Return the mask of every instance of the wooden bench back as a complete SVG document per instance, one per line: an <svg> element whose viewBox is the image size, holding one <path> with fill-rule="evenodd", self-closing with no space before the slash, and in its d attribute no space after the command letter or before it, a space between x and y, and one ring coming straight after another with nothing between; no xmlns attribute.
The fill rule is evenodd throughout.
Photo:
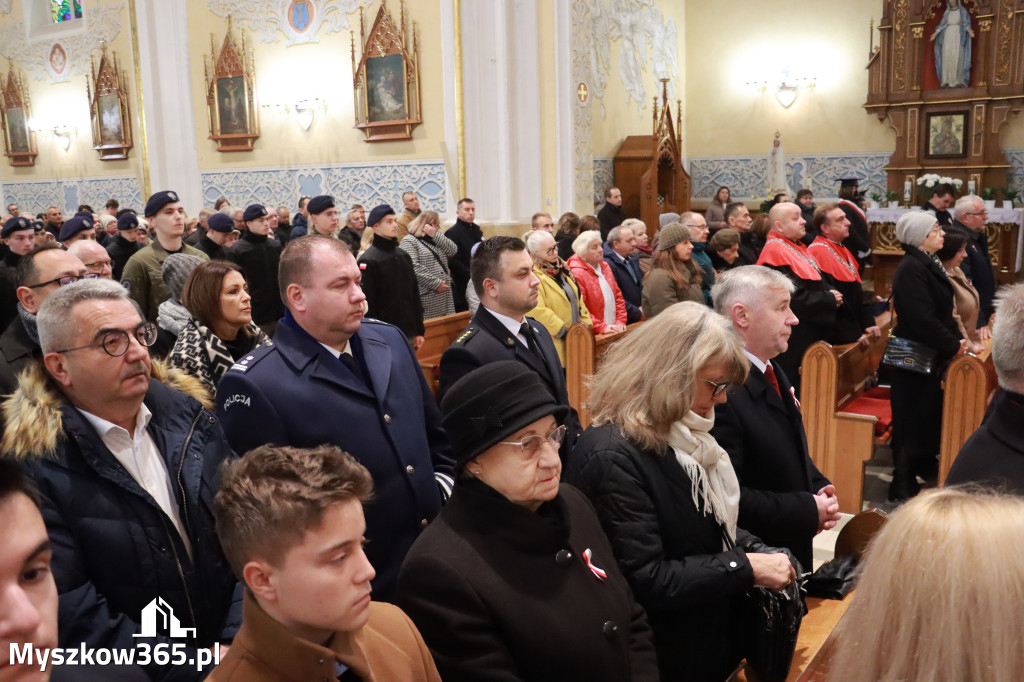
<svg viewBox="0 0 1024 682"><path fill-rule="evenodd" d="M441 355L466 328L470 320L470 313L467 311L426 320L424 323L425 331L423 344L416 355L428 384L436 397L438 389L438 371Z"/></svg>
<svg viewBox="0 0 1024 682"><path fill-rule="evenodd" d="M577 410L582 428L589 426L590 420L589 410L585 406L590 392L587 383L598 367L600 359L612 345L644 322L638 322L628 326L625 331L595 336L590 327L582 323L577 323L570 328L566 336L566 378L569 401L570 405Z"/></svg>
<svg viewBox="0 0 1024 682"><path fill-rule="evenodd" d="M978 356L962 355L954 359L947 369L944 379L944 400L938 484L942 486L953 462L965 442L980 425L993 395L998 386L991 354L991 339L983 341L984 349Z"/></svg>

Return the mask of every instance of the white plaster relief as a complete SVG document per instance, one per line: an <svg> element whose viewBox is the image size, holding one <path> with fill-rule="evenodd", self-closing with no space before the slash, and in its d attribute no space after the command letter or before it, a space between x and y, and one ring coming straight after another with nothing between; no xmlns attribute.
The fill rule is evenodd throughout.
<svg viewBox="0 0 1024 682"><path fill-rule="evenodd" d="M207 0L208 7L216 15L225 18L231 16L232 20L257 34L259 41L266 43L277 43L283 34L288 46L318 42L321 33L326 34L348 29L350 24L348 15L359 10L362 3L358 0L263 0Z"/></svg>

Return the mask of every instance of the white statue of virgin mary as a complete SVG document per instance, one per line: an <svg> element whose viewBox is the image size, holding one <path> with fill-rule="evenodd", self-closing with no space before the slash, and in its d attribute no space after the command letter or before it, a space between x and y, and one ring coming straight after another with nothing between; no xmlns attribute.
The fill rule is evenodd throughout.
<svg viewBox="0 0 1024 682"><path fill-rule="evenodd" d="M788 183L785 151L782 145L780 132L776 131L773 142L767 157L767 182L769 194L773 195L784 192L793 200L794 194Z"/></svg>

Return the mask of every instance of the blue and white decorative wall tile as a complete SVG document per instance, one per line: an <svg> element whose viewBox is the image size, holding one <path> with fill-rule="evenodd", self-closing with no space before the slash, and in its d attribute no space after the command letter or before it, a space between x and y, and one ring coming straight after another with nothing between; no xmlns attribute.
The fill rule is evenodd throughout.
<svg viewBox="0 0 1024 682"><path fill-rule="evenodd" d="M340 207L361 204L368 209L378 204L388 204L400 212L402 208L401 195L407 191L414 191L419 195L422 208L444 214L449 210L447 202L448 180L444 163L438 159L402 162L343 164L323 164L314 166L266 168L206 171L201 174L203 198L211 206L219 196L225 196L235 205L241 207L254 203L295 207L299 197L330 193Z"/></svg>
<svg viewBox="0 0 1024 682"><path fill-rule="evenodd" d="M1024 149L1005 149L1004 153L1011 168L1008 174L1008 184L1018 189L1024 188Z"/></svg>
<svg viewBox="0 0 1024 682"><path fill-rule="evenodd" d="M13 203L18 204L22 211L30 211L34 214L44 212L49 206L55 206L61 209L65 216L73 215L80 204L88 204L99 212L110 198L116 199L122 207L129 207L141 212L144 205L144 200L137 177L133 176L104 176L74 179L7 182L2 183L2 192L5 198L5 204Z"/></svg>
<svg viewBox="0 0 1024 682"><path fill-rule="evenodd" d="M604 204L604 191L608 188L614 186L614 157L594 157L593 162L594 186L594 198L595 204Z"/></svg>
<svg viewBox="0 0 1024 682"><path fill-rule="evenodd" d="M884 192L887 183L885 167L891 155L883 153L850 153L852 154L787 155L787 173L790 186L795 190L808 187L818 196L834 196L838 188L838 177L857 177L860 181L860 189L866 193ZM724 185L729 187L733 196L740 198L758 197L764 198L767 193L767 160L765 156L696 157L689 161L693 198L711 199L718 187Z"/></svg>

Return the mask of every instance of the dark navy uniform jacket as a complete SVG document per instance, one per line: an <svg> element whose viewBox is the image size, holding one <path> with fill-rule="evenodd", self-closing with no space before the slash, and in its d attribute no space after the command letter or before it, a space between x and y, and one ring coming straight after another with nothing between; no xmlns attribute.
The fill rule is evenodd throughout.
<svg viewBox="0 0 1024 682"><path fill-rule="evenodd" d="M440 413L404 333L391 325L366 318L351 342L361 378L300 327L287 311L275 333L273 346L260 348L241 358L222 378L217 391L217 412L230 445L239 455L266 443L304 447L332 444L340 447L366 466L374 480L374 499L365 506L368 545L366 552L377 573L373 586L375 600L391 601L398 569L410 546L438 512L451 489L453 468L448 441L440 425Z"/></svg>

